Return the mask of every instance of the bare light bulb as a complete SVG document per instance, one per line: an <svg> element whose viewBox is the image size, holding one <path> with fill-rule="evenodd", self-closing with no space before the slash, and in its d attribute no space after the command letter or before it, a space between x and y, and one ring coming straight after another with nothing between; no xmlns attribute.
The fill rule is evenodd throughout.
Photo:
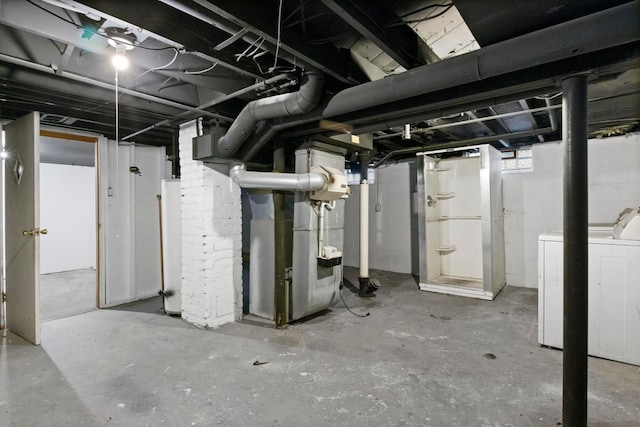
<svg viewBox="0 0 640 427"><path fill-rule="evenodd" d="M114 67L118 70L126 70L129 64L128 59L127 59L123 50L117 50L115 55L112 58L112 63Z"/></svg>

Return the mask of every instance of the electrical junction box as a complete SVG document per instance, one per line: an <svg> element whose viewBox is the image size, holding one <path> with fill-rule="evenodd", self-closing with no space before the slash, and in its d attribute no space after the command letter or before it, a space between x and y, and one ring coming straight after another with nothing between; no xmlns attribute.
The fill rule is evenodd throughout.
<svg viewBox="0 0 640 427"><path fill-rule="evenodd" d="M234 159L225 158L223 154L217 149L217 142L222 135L215 133L212 133L196 137L192 139L192 156L193 160L197 160L209 163L222 163L226 164L231 163Z"/></svg>
<svg viewBox="0 0 640 427"><path fill-rule="evenodd" d="M226 134L227 129L217 122L210 129L209 133L192 138L192 159L210 163L223 163L227 164L232 162L233 160L228 158L228 156L218 148L218 141Z"/></svg>
<svg viewBox="0 0 640 427"><path fill-rule="evenodd" d="M312 200L327 201L336 200L342 198L348 191L347 178L342 171L338 170L338 169L326 166L313 166L310 171L312 173L318 173L324 175L327 183L323 189L310 192L310 197Z"/></svg>

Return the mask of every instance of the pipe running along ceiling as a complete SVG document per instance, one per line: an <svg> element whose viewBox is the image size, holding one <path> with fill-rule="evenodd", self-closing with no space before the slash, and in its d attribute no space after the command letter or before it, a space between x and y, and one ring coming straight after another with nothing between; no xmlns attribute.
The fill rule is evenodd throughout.
<svg viewBox="0 0 640 427"><path fill-rule="evenodd" d="M523 22L519 5L503 4L489 15L469 0L440 3L403 0L379 6L363 0L337 0L317 2L256 1L250 8L233 1L138 0L134 9L125 3L100 0L3 0L0 4L0 119L9 121L35 109L42 112L43 124L93 131L114 137L115 73L109 62L114 50L108 43L117 27L130 36L133 48L125 52L131 67L119 73L120 133L127 141L157 145L171 145L179 123L198 117L229 129L222 145L238 159L269 159L273 138L297 141L316 134L374 132L375 161L394 151L481 139L503 148L559 139L560 114L542 108L558 106L561 77L578 72L589 72L589 129L592 136L604 136L636 130L640 121L640 80L638 60L638 1L602 0L578 7L562 0L548 0L527 6L527 22ZM410 140L401 136L408 124Z"/></svg>

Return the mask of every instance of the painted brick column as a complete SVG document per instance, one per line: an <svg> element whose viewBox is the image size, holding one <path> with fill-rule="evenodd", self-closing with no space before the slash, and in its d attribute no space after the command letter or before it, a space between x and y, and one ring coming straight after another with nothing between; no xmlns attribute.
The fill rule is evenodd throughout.
<svg viewBox="0 0 640 427"><path fill-rule="evenodd" d="M182 224L182 318L188 322L201 327L215 327L240 319L242 312L242 236L241 189L228 177L229 165L209 165L199 161L192 160L192 138L196 136L196 124L194 120L180 126L179 142L181 169Z"/></svg>

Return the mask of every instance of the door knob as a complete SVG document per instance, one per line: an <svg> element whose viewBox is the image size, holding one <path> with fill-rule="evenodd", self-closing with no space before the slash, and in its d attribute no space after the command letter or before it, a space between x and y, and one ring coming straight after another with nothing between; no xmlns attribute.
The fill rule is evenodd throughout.
<svg viewBox="0 0 640 427"><path fill-rule="evenodd" d="M48 234L48 230L46 229L42 229L42 230L38 228L35 228L31 230L25 230L22 232L23 236L33 236L41 234L45 235Z"/></svg>

